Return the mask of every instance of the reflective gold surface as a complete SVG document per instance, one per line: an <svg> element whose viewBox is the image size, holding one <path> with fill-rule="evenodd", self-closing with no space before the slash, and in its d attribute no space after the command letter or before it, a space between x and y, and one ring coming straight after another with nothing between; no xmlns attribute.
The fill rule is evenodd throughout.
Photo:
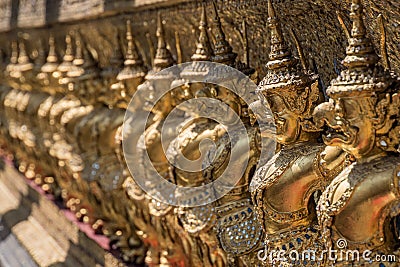
<svg viewBox="0 0 400 267"><path fill-rule="evenodd" d="M319 229L315 209L317 198L317 193L323 191L325 187L343 166L344 162L344 157L343 153L326 148L317 139L320 133L312 123L312 112L316 105L323 100L317 81L318 76L302 69L288 48L284 40L281 28L271 1L268 1L269 26L271 34L271 45L270 60L266 65L268 69L267 75L259 85L258 90L262 102L269 105L274 117L276 128L276 140L281 146L280 151L268 162L258 169L252 181L250 189L260 222L266 234L265 241L267 251L277 250L286 250L293 248L299 251L310 249L320 252L324 249L320 241ZM304 259L302 262L304 266L310 266L315 263L310 259ZM275 259L267 261L266 265L275 265L281 261ZM333 159L342 158L333 164L328 160L332 158L328 153L335 153ZM326 169L327 164L332 169Z"/></svg>
<svg viewBox="0 0 400 267"><path fill-rule="evenodd" d="M399 84L397 78L382 67L378 65L378 58L370 41L367 37L363 19L363 8L359 0L353 0L351 7L351 17L353 24L345 58L343 64L348 68L332 81L327 93L331 98L329 102L321 104L315 112L316 116L324 120L331 130L323 137L326 144L338 146L355 157L356 162L345 168L332 182L323 193L319 201L318 216L321 226L322 237L326 247L332 247L338 239L343 238L348 241L348 248L361 251L367 249L371 251L373 257L377 255L390 254L397 255L398 242L395 217L398 215L399 195L398 189L399 161L397 153L398 139L394 133L397 127L398 109L398 92ZM397 263L386 263L378 261L369 266L397 266ZM352 266L365 266L366 259L354 262ZM349 262L339 261L334 266L348 266Z"/></svg>
<svg viewBox="0 0 400 267"><path fill-rule="evenodd" d="M334 260L322 251L338 248L339 241L345 240L347 250L371 251L371 259L377 255L393 255L399 258L399 125L399 77L390 70L396 37L390 37L395 27L382 17L378 20L381 50L368 37L375 28L365 23L362 1L352 0L350 17L352 25L351 33L346 27L348 21L339 13L339 22L333 21L330 10L325 33L320 30L321 24L310 32L309 27L291 28L291 12L300 12L300 17L311 15L304 11L286 10L286 2L268 0L252 8L264 11L252 14L247 7L233 12L231 3L221 7L207 2L196 6L196 14L187 17L172 10L167 19L159 13L156 19L145 12L140 23L126 15L114 26L113 21L99 18L99 28L89 32L84 26L74 25L59 31L53 29L36 40L34 31L21 32L11 38L1 51L0 146L8 158L13 158L18 169L46 193L54 195L81 221L89 225L95 233L107 236L110 245L125 262L153 266L398 266L400 258L395 262L339 259ZM233 173L245 172L229 192L205 205L193 206L174 206L162 198L163 184L152 183L152 166L160 176L178 188L187 187L190 194L179 196L180 190L171 193L180 197L187 203L203 198L194 188L217 181L224 174L233 151L240 154L232 168ZM238 91L204 80L211 72L226 80L223 67L210 68L209 61L242 72L249 80L258 81L260 73L265 75L255 92L246 91L246 82L233 83ZM297 262L290 259L260 258L260 251L269 256L271 251L314 251L321 259L309 258ZM246 132L245 137L229 136L229 129L211 116L218 116L232 124L241 122ZM332 55L335 44L348 36L346 55L341 66ZM133 159L149 185L150 191L142 189L128 162ZM169 68L193 52L191 63L174 71ZM314 57L320 59L326 53L333 63L316 66ZM326 90L322 80L333 73L339 74ZM204 98L226 104L224 110L217 110ZM238 25L233 18L242 12L248 12ZM273 144L277 146L269 146L266 154L262 154L263 143ZM250 97L252 103L247 103L238 92ZM194 99L197 106L180 105ZM382 52L383 66L379 64L378 49ZM246 141L249 142L250 155L246 159ZM328 36L332 26L337 40ZM264 70L259 67L259 61L267 61ZM124 138L129 138L131 145L123 146ZM337 38L340 25L346 30ZM258 45L268 47L268 56ZM230 185L220 184L215 192ZM179 168L179 162L185 162L187 168ZM159 100L155 97L167 91ZM175 118L168 117L174 110ZM322 40L314 41L316 34ZM127 122L125 115L132 113Z"/></svg>

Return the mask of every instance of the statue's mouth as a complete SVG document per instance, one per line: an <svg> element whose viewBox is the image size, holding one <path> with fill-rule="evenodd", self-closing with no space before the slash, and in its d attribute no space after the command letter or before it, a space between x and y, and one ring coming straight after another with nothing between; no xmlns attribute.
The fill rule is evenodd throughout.
<svg viewBox="0 0 400 267"><path fill-rule="evenodd" d="M345 143L347 143L349 138L344 132L339 129L335 129L329 128L331 129L327 130L327 134L324 137L324 141L326 141L330 143L332 143L336 141L341 141Z"/></svg>
<svg viewBox="0 0 400 267"><path fill-rule="evenodd" d="M341 121L336 121L335 125L331 125L330 123L327 123L329 127L328 131L327 129L327 134L323 136L324 142L328 145L342 144L351 145L355 140L355 138L358 132L358 128L348 126L345 121L339 120Z"/></svg>
<svg viewBox="0 0 400 267"><path fill-rule="evenodd" d="M285 128L286 120L280 117L276 118L275 122L276 130L276 134L278 135L283 133Z"/></svg>

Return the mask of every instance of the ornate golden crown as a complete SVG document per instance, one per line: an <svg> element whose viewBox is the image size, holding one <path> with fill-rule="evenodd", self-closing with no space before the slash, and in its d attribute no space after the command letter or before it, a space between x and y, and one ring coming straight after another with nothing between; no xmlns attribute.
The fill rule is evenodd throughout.
<svg viewBox="0 0 400 267"><path fill-rule="evenodd" d="M140 77L144 77L146 75L147 71L143 64L143 60L137 50L133 37L131 27L131 21L127 19L126 24L126 34L127 46L126 55L124 63L124 67L117 76L117 80L121 81Z"/></svg>
<svg viewBox="0 0 400 267"><path fill-rule="evenodd" d="M63 57L63 62L59 65L58 66L57 70L63 73L67 73L72 67L72 61L74 60L72 44L71 35L69 34L67 34L65 38L66 47L64 56Z"/></svg>
<svg viewBox="0 0 400 267"><path fill-rule="evenodd" d="M162 19L160 13L158 13L157 24L157 28L156 35L158 40L156 54L154 58L153 69L146 74L145 80L153 80L174 79L176 75L169 71L165 71L158 73L162 70L172 66L175 62L170 51L167 47Z"/></svg>
<svg viewBox="0 0 400 267"><path fill-rule="evenodd" d="M342 62L347 68L336 79L332 80L331 85L327 90L327 95L333 99L348 98L355 98L361 96L367 96L371 103L371 107L375 110L365 110L373 121L375 130L377 146L386 151L399 152L400 128L398 119L400 112L400 97L398 93L400 85L398 78L378 64L378 57L375 52L372 43L370 39L366 37L366 29L362 17L363 12L361 2L361 0L353 0L351 7L351 17L353 24L348 46L346 50L346 57Z"/></svg>
<svg viewBox="0 0 400 267"><path fill-rule="evenodd" d="M54 37L51 35L49 38L49 51L48 55L46 59L46 63L41 67L41 71L44 73L50 73L55 72L58 66L58 58L55 50L55 46Z"/></svg>
<svg viewBox="0 0 400 267"><path fill-rule="evenodd" d="M341 72L339 76L331 82L331 86L326 90L329 97L335 98L365 94L373 94L383 92L391 86L395 82L395 78L387 71L384 70L382 66L378 65L378 57L375 52L372 44L369 38L366 37L366 29L363 22L362 15L363 12L361 4L361 0L353 0L352 2L350 15L353 23L352 27L351 36L349 40L349 44L346 50L346 56L342 63L348 68Z"/></svg>
<svg viewBox="0 0 400 267"><path fill-rule="evenodd" d="M298 60L292 54L288 48L284 40L281 28L271 1L268 1L268 24L271 34L271 50L269 56L269 61L266 65L268 70L266 75L260 83L256 91L266 96L274 94L280 96L285 103L288 109L303 118L310 118L313 109L322 99L318 85L318 75L306 72L299 67Z"/></svg>
<svg viewBox="0 0 400 267"><path fill-rule="evenodd" d="M156 34L158 39L158 42L156 54L154 60L154 70L159 71L165 68L172 66L175 62L170 51L167 47L165 39L165 35L164 30L162 19L160 13L158 15L157 26L157 30Z"/></svg>
<svg viewBox="0 0 400 267"><path fill-rule="evenodd" d="M188 78L207 75L209 72L209 67L203 61L210 61L213 56L213 51L211 47L210 39L207 31L208 27L207 23L207 19L205 7L203 3L202 10L201 20L199 24L199 31L200 31L195 53L193 54L191 58L194 62L192 64L184 68L180 74L183 79Z"/></svg>

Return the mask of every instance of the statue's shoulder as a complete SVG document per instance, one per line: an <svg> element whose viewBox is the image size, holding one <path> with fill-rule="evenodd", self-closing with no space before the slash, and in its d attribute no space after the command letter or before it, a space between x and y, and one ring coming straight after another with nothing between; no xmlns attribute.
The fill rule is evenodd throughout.
<svg viewBox="0 0 400 267"><path fill-rule="evenodd" d="M310 163L312 163L314 158L323 150L324 145L316 143L318 144L309 144L298 146L291 148L287 149L283 148L266 163L257 170L255 175L252 180L250 187L250 191L253 192L262 188L268 187L275 183L279 177L281 177L285 171L292 167L296 162L304 160L304 157L311 157Z"/></svg>
<svg viewBox="0 0 400 267"><path fill-rule="evenodd" d="M331 183L327 187L321 197L319 203L321 211L327 212L331 214L335 214L341 210L352 199L367 199L378 193L377 191L382 190L381 188L383 184L389 185L390 189L394 194L399 195L400 161L399 157L390 156L364 163L357 163L355 162L343 169L341 173L333 179ZM376 184L375 189L377 190L371 190L371 184Z"/></svg>

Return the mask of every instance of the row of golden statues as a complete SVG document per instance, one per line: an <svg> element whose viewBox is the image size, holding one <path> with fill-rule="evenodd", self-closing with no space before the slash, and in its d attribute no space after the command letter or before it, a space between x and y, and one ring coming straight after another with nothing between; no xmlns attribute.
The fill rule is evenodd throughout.
<svg viewBox="0 0 400 267"><path fill-rule="evenodd" d="M187 82L190 77L203 75L205 61L211 61L235 68L253 79L254 70L238 60L226 38L215 6L213 27L215 42L211 46L205 6L202 11L196 50L192 58L194 64L178 73L167 73L160 77L157 72L174 65L174 59L167 47L162 20L158 18L157 36L158 41L152 69L147 70L136 47L129 20L126 26L126 49L124 57L120 47L116 47L107 67L100 70L92 52L77 32L65 36L65 52L61 61L56 52L54 38L50 36L47 58L40 54L33 63L27 53L23 41L11 43L12 54L1 75L3 82L1 93L1 146L15 157L20 171L47 192L59 196L78 219L91 225L96 232L108 236L113 248L119 249L124 260L152 266L398 266L400 238L398 215L400 211L399 98L400 79L380 64L371 41L366 37L361 0L352 0L351 11L352 27L343 64L345 68L326 90L327 100L318 81L318 75L309 71L299 46L299 59L295 58L286 43L273 4L268 0L268 26L270 34L270 51L266 75L257 87L258 99L249 105L226 88ZM223 173L231 149L240 149L240 141L230 141L226 130L216 121L182 111L182 120L166 122L168 114L181 103L193 97L208 97L227 103L239 116L247 131L251 152L244 175L230 192L211 204L194 207L173 207L151 197L138 186L126 165L122 145L124 115L131 98L136 92L139 96L133 104L138 112L150 112L145 133L135 133L138 153L147 153L153 165L161 176L179 186L195 187L216 179ZM202 172L192 173L172 167L168 159L181 153L191 160L197 159L201 153L198 145L208 138L215 142L213 163ZM262 139L271 135L258 127L258 122L273 119L275 126L276 154L268 161L260 157ZM338 242L345 240L347 250L370 251L368 258L346 259L335 257L325 252L338 248ZM315 251L317 256L298 259L272 257L271 251ZM149 110L146 104L152 102L152 93L163 88L174 88ZM160 132L162 127L169 129L171 146L167 152L162 149ZM393 255L392 261L375 260L385 255ZM261 251L271 256L263 259ZM269 116L265 107L269 108L273 116Z"/></svg>

